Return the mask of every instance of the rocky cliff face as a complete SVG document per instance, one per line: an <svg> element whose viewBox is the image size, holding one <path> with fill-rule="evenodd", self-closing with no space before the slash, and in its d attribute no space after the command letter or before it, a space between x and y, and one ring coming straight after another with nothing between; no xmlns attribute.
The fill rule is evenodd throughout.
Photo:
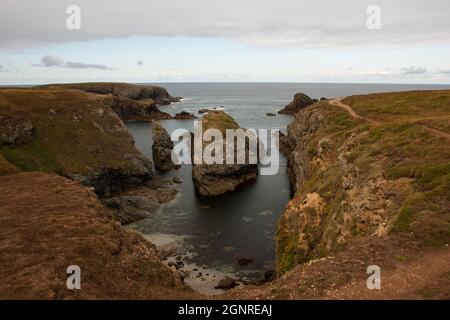
<svg viewBox="0 0 450 320"><path fill-rule="evenodd" d="M360 112L373 112L368 115L378 119L383 116L384 123L376 124L352 117L345 111L326 102L321 102L299 111L288 128L288 151L289 171L295 195L286 207L279 221L276 239L278 272L283 273L301 263L325 256L343 247L352 240L363 237L383 237L396 232L411 232L416 227L415 232L432 241L441 241L450 237L446 229L449 225L448 218L442 196L448 193L448 182L443 170L448 152L439 148L439 137L426 134L423 126L414 122L418 115L408 95L398 94L390 100L383 95L366 99L378 99L384 102L368 108L365 96L348 99L356 105L362 100ZM434 218L443 222L440 240L432 240L437 234L425 232L424 225L428 224L431 231ZM428 204L435 203L436 212L431 215L418 199L426 199ZM402 108L402 118L388 117L385 113L395 114L395 108ZM426 175L437 185L419 186ZM385 107L400 98L404 105ZM430 176L430 171L442 172L442 177ZM435 106L439 104L439 97L432 101L425 100ZM434 155L423 159L424 149ZM408 121L410 109L412 120ZM414 223L416 218L422 222ZM424 109L422 113L430 112Z"/></svg>
<svg viewBox="0 0 450 320"><path fill-rule="evenodd" d="M0 154L11 164L24 171L41 171L60 174L94 187L100 195L106 195L119 190L128 185L138 185L144 183L153 176L151 161L143 156L135 147L133 139L116 113L105 103L103 97L74 90L56 89L0 89L0 131L1 135Z"/></svg>
<svg viewBox="0 0 450 320"><path fill-rule="evenodd" d="M195 187L199 194L205 196L215 196L233 191L239 186L257 178L258 171L257 164L249 164L247 160L245 164L194 164L192 174ZM222 111L210 111L202 117L203 129L205 131L210 128L219 129L223 134L225 142L225 129L238 129L239 125L228 115ZM226 153L226 143L224 143L224 156ZM205 142L204 147L210 144ZM237 147L235 143L235 154ZM248 144L246 149L248 152Z"/></svg>
<svg viewBox="0 0 450 320"><path fill-rule="evenodd" d="M175 168L179 168L180 166L174 164L171 158L171 154L174 144L169 135L163 126L159 122L156 121L152 122L153 143L152 147L154 164L156 169L162 171L167 171L171 170Z"/></svg>
<svg viewBox="0 0 450 320"><path fill-rule="evenodd" d="M0 177L0 246L2 247L0 275L0 299L144 299L191 298L195 296L190 290L185 289L179 276L160 261L154 247L135 232L123 230L112 218L111 212L106 209L90 189L60 176L38 173L23 173ZM71 265L79 265L81 272L81 290L68 290L66 286L67 277L66 270Z"/></svg>
<svg viewBox="0 0 450 320"><path fill-rule="evenodd" d="M293 100L281 110L277 112L280 114L294 114L298 112L300 110L308 106L313 104L315 101L305 94L303 93L296 93Z"/></svg>
<svg viewBox="0 0 450 320"><path fill-rule="evenodd" d="M37 87L41 89L66 89L77 90L89 93L97 94L103 96L105 100L104 103L109 105L118 115L124 121L151 121L155 119L172 119L168 113L160 111L157 105L166 105L180 100L180 97L172 97L165 88L156 86L142 85L137 85L122 83L81 83L79 84L56 84Z"/></svg>

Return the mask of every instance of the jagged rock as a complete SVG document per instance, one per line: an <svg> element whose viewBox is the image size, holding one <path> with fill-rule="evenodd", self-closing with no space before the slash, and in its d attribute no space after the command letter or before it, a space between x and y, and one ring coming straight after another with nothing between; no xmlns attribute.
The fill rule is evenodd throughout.
<svg viewBox="0 0 450 320"><path fill-rule="evenodd" d="M209 112L209 109L203 108L205 109L200 109L198 112L199 114L203 114Z"/></svg>
<svg viewBox="0 0 450 320"><path fill-rule="evenodd" d="M185 120L194 119L198 118L196 116L185 111L183 111L181 112L176 114L173 119L180 120Z"/></svg>
<svg viewBox="0 0 450 320"><path fill-rule="evenodd" d="M294 114L298 112L300 110L308 106L313 104L314 102L310 97L303 93L296 93L294 97L293 101L289 103L286 107L279 111L277 112L280 114Z"/></svg>
<svg viewBox="0 0 450 320"><path fill-rule="evenodd" d="M288 155L290 151L289 137L283 133L281 131L279 134L279 142L278 146L279 152L285 155Z"/></svg>
<svg viewBox="0 0 450 320"><path fill-rule="evenodd" d="M192 174L194 185L198 193L203 196L217 196L234 190L239 186L243 184L256 179L258 174L257 164L249 164L246 156L246 164L194 164ZM203 129L205 131L211 128L219 129L224 134L226 129L238 129L239 125L234 120L234 119L222 111L213 111L206 114L202 117ZM226 140L224 135L224 156L226 156ZM245 147L246 153L248 155L248 142ZM204 142L204 148L210 143ZM235 144L235 151L235 155L237 151L237 145Z"/></svg>
<svg viewBox="0 0 450 320"><path fill-rule="evenodd" d="M4 144L13 145L22 144L30 141L33 131L33 126L30 120L25 118L17 117L7 115L0 118L0 142Z"/></svg>
<svg viewBox="0 0 450 320"><path fill-rule="evenodd" d="M251 258L241 257L236 259L237 263L241 266L245 266L249 265L253 263L253 258Z"/></svg>
<svg viewBox="0 0 450 320"><path fill-rule="evenodd" d="M175 198L178 190L175 189L168 186L170 185L155 183L155 185L139 187L121 193L114 196L114 197L103 200L105 204L111 209L114 216L121 224L126 224L144 219L146 218L158 210L162 205L171 201Z"/></svg>
<svg viewBox="0 0 450 320"><path fill-rule="evenodd" d="M235 280L229 277L224 277L226 278L221 279L215 287L215 289L221 289L226 290L234 288L237 284Z"/></svg>
<svg viewBox="0 0 450 320"><path fill-rule="evenodd" d="M154 164L156 169L162 171L168 171L176 168L177 170L180 166L173 163L171 158L171 154L174 144L169 135L163 126L159 122L156 121L152 122L153 143L152 147Z"/></svg>
<svg viewBox="0 0 450 320"><path fill-rule="evenodd" d="M266 112L266 116L268 116L273 117L277 115L274 113L269 113L271 112L267 113Z"/></svg>

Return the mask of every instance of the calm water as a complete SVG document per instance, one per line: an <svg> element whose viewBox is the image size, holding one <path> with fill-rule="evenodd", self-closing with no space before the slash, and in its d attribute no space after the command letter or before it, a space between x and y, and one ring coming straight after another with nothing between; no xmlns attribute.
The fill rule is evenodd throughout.
<svg viewBox="0 0 450 320"><path fill-rule="evenodd" d="M256 182L245 186L232 193L212 199L201 198L196 195L192 182L190 166L184 166L180 169L168 173L163 176L178 176L182 178L181 191L178 199L172 206L164 208L158 213L130 226L146 235L151 241L164 243L172 239L182 239L184 248L192 254L192 262L228 272L252 275L272 268L275 257L274 240L277 220L290 196L290 188L286 168L286 159L281 156L281 167L278 174L273 176L259 176ZM169 106L160 106L161 110L174 114L183 110L197 114L198 110L204 108L222 107L244 128L278 128L284 131L287 124L292 120L290 116L279 115L275 117L266 117L266 112L276 112L288 103L296 92L303 92L314 98L341 96L377 92L423 89L441 89L449 86L339 84L247 83L169 83L160 85L166 87L172 95L184 97L183 101ZM127 125L135 138L137 147L151 158L151 125L144 123L132 123ZM169 132L177 128L192 129L193 121L166 120L161 122ZM246 267L240 267L236 262L236 257L246 257L254 259L254 263Z"/></svg>

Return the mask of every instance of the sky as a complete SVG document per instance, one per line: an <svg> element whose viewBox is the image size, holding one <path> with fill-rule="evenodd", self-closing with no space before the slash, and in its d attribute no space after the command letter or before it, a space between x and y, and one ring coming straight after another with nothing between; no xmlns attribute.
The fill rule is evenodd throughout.
<svg viewBox="0 0 450 320"><path fill-rule="evenodd" d="M419 83L450 84L450 2L446 0L343 0L337 1L313 0L126 0L0 0L0 85L96 81L150 82L219 82L223 81L306 82Z"/></svg>

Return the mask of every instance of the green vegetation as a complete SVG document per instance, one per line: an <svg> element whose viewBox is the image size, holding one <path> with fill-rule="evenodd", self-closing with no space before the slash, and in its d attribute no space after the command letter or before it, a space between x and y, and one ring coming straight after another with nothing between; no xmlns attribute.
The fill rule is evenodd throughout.
<svg viewBox="0 0 450 320"><path fill-rule="evenodd" d="M9 162L18 168L25 171L38 171L61 174L84 174L95 168L130 168L134 165L124 156L129 154L140 158L140 152L135 148L127 131L123 129L123 125L110 108L102 103L93 95L71 90L45 90L29 89L25 90L11 89L2 89L0 93L0 118L12 115L20 115L30 120L34 127L31 142L17 145L0 145L0 154Z"/></svg>

